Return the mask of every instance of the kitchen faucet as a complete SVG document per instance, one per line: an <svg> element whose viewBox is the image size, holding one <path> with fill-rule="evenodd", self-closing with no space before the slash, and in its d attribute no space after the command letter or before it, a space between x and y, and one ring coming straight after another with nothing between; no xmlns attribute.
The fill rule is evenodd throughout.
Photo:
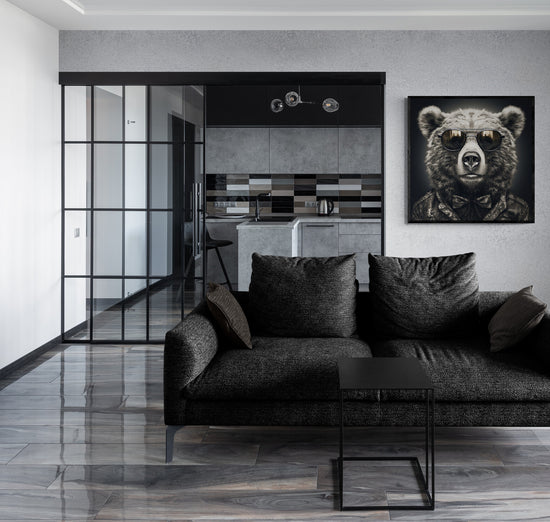
<svg viewBox="0 0 550 522"><path fill-rule="evenodd" d="M271 193L269 192L265 192L267 193L260 193L256 195L256 200L255 198L256 203L255 212L255 221L260 221L260 209L261 211L259 199L261 197L271 197Z"/></svg>

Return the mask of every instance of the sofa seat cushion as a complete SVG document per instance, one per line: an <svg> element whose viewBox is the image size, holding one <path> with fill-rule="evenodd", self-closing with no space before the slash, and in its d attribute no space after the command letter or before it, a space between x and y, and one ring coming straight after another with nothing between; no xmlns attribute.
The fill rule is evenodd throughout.
<svg viewBox="0 0 550 522"><path fill-rule="evenodd" d="M183 391L189 399L214 400L338 400L338 383L337 360L342 357L371 357L370 347L363 341L353 338L296 338L252 337L253 350L239 350L219 351L205 371ZM361 398L376 397L373 393L363 392L359 394Z"/></svg>
<svg viewBox="0 0 550 522"><path fill-rule="evenodd" d="M550 401L550 375L529 352L526 346L522 349L493 353L489 352L489 344L486 336L469 338L436 340L391 340L372 344L373 356L394 357L415 357L419 359L434 383L436 401L460 402L465 401L478 402L529 401ZM382 393L382 398L388 400L408 400L412 398L411 393L394 391Z"/></svg>

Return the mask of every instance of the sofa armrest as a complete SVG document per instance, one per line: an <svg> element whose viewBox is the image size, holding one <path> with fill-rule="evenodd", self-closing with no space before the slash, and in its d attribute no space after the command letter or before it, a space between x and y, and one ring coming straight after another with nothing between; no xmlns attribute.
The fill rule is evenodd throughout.
<svg viewBox="0 0 550 522"><path fill-rule="evenodd" d="M550 313L548 310L539 324L533 333L534 335L534 351L537 357L545 363L548 371L550 371Z"/></svg>
<svg viewBox="0 0 550 522"><path fill-rule="evenodd" d="M174 328L166 333L164 352L164 394L165 424L182 424L185 402L183 391L185 387L202 373L214 357L218 349L218 338L214 324L204 300L186 317Z"/></svg>

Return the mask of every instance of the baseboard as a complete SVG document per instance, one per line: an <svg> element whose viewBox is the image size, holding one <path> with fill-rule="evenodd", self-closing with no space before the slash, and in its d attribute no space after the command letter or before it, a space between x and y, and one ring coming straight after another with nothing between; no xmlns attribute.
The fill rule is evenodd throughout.
<svg viewBox="0 0 550 522"><path fill-rule="evenodd" d="M51 340L1 369L0 370L0 379L4 379L8 377L12 373L27 364L33 361L49 350L62 343L62 339L61 336L57 336L57 337Z"/></svg>

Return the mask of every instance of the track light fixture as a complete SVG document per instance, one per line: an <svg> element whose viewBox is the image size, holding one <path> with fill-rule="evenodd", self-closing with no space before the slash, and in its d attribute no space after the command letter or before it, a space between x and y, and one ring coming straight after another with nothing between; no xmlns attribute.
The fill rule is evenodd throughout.
<svg viewBox="0 0 550 522"><path fill-rule="evenodd" d="M277 113L283 111L285 103L289 107L295 107L301 104L315 104L318 102L312 101L304 101L301 97L300 86L297 91L291 91L287 92L284 97L284 102L278 98L271 100L271 108L272 112ZM339 102L333 98L327 98L321 102L322 109L331 114L339 110Z"/></svg>

